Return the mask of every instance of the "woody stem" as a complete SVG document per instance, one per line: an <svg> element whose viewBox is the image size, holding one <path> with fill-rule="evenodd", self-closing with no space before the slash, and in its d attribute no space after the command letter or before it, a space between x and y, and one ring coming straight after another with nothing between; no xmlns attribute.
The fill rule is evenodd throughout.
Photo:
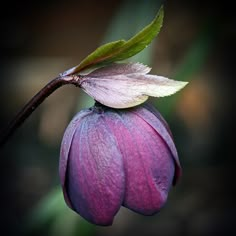
<svg viewBox="0 0 236 236"><path fill-rule="evenodd" d="M77 86L78 86L78 76L67 76L63 77L59 76L52 80L46 85L34 96L31 99L16 115L12 121L9 124L0 134L0 146L1 146L7 142L10 137L11 137L18 127L20 127L23 123L32 113L43 101L57 89L62 86L68 84L73 84Z"/></svg>

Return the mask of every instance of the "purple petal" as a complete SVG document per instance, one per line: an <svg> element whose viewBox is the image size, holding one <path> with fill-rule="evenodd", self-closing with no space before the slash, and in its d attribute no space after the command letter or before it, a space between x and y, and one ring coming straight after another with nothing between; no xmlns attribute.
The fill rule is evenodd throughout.
<svg viewBox="0 0 236 236"><path fill-rule="evenodd" d="M119 209L122 203L124 195L124 173L122 157L116 142L104 122L103 114L94 114L87 117L85 121L78 127L74 135L70 152L66 184L67 188L67 192L73 209L90 222L100 225L111 225L113 221L114 216Z"/></svg>
<svg viewBox="0 0 236 236"><path fill-rule="evenodd" d="M67 168L69 154L73 137L75 132L77 128L80 124L83 118L92 113L92 111L88 109L86 110L84 110L76 114L66 129L62 140L60 153L59 170L59 174L65 200L70 207L70 201L69 203L68 197L65 190L65 180Z"/></svg>
<svg viewBox="0 0 236 236"><path fill-rule="evenodd" d="M154 106L153 106L149 103L147 102L143 104L144 109L145 108L154 114L161 122L165 127L168 132L172 138L173 140L173 135L168 124L161 114L159 114L161 113L157 111Z"/></svg>
<svg viewBox="0 0 236 236"><path fill-rule="evenodd" d="M133 110L134 113L139 116L147 122L149 123L149 125L153 127L156 131L162 138L163 140L167 145L171 152L175 162L175 173L173 181L173 185L175 185L179 178L180 178L182 170L181 167L179 160L177 151L171 134L170 133L169 129L166 128L167 123L165 122L163 125L162 120L158 119L157 118L156 114L147 111L147 109L146 109L141 106L136 110ZM155 112L158 114L158 111ZM159 116L161 116L160 113Z"/></svg>
<svg viewBox="0 0 236 236"><path fill-rule="evenodd" d="M110 127L116 135L124 161L126 181L125 196L123 204L125 207L145 215L151 215L159 211L166 201L169 189L173 180L174 170L174 164L171 153L163 140L151 126L136 114L132 113L118 112L121 116L118 122L114 122Z"/></svg>

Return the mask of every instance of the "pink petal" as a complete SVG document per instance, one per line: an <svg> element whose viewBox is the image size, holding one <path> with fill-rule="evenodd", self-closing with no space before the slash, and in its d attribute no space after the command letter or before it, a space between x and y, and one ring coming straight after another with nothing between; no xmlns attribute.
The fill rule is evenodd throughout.
<svg viewBox="0 0 236 236"><path fill-rule="evenodd" d="M106 106L116 108L125 108L135 106L142 103L148 99L148 95L143 95L140 91L133 88L134 84L132 83L132 79L127 78L127 76L123 75L116 75L108 77L109 76L103 77L85 77L80 81L80 85L83 90L97 101Z"/></svg>
<svg viewBox="0 0 236 236"><path fill-rule="evenodd" d="M110 127L116 135L119 146L124 159L126 183L125 194L123 205L134 211L147 215L151 215L159 211L166 201L169 189L173 180L174 170L174 163L170 152L165 142L149 124L137 115L130 112L118 112L121 116L118 122L114 122ZM118 116L112 120L118 120Z"/></svg>
<svg viewBox="0 0 236 236"><path fill-rule="evenodd" d="M172 138L173 140L173 135L167 122L160 113L160 112L157 111L154 106L153 107L150 103L146 102L148 103L144 103L143 106L145 108L155 115L161 122L165 127L168 132Z"/></svg>
<svg viewBox="0 0 236 236"><path fill-rule="evenodd" d="M170 135L170 130L166 127L167 125L166 121L163 125L162 119L157 119L157 114L159 113L157 110L155 116L153 112L147 112L147 110L141 106L136 110L133 110L134 113L139 116L147 122L149 123L149 125L153 127L167 145L171 152L175 162L175 173L173 181L173 185L175 185L182 173L181 165L180 164L177 151L171 134ZM160 113L159 116L161 116Z"/></svg>

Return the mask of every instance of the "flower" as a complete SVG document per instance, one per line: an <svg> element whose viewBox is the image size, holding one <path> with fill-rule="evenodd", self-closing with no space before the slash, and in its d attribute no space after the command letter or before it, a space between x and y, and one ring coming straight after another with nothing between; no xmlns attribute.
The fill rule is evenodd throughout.
<svg viewBox="0 0 236 236"><path fill-rule="evenodd" d="M91 108L80 111L72 120L66 130L62 141L60 157L59 170L60 178L65 200L68 206L90 222L99 225L111 225L114 217L122 205L138 213L145 215L152 215L158 212L166 202L171 185L176 183L180 175L181 169L177 153L170 130L166 122L155 108L145 103L142 105L127 109L120 110L107 107L97 103Z"/></svg>
<svg viewBox="0 0 236 236"><path fill-rule="evenodd" d="M126 108L135 106L140 104L146 101L149 96L158 97L162 97L171 95L175 93L187 85L188 82L178 81L172 80L162 76L146 74L150 72L151 68L139 63L114 63L97 69L88 74L81 76L78 80L78 85L89 95L102 104L114 108Z"/></svg>

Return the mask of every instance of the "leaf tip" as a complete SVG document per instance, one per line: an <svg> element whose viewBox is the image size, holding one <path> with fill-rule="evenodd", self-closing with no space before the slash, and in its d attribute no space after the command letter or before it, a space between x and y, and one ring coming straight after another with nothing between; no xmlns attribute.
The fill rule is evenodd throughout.
<svg viewBox="0 0 236 236"><path fill-rule="evenodd" d="M174 89L172 94L170 94L170 95L174 94L184 88L189 82L185 81L174 81L175 83L174 87L176 88Z"/></svg>

